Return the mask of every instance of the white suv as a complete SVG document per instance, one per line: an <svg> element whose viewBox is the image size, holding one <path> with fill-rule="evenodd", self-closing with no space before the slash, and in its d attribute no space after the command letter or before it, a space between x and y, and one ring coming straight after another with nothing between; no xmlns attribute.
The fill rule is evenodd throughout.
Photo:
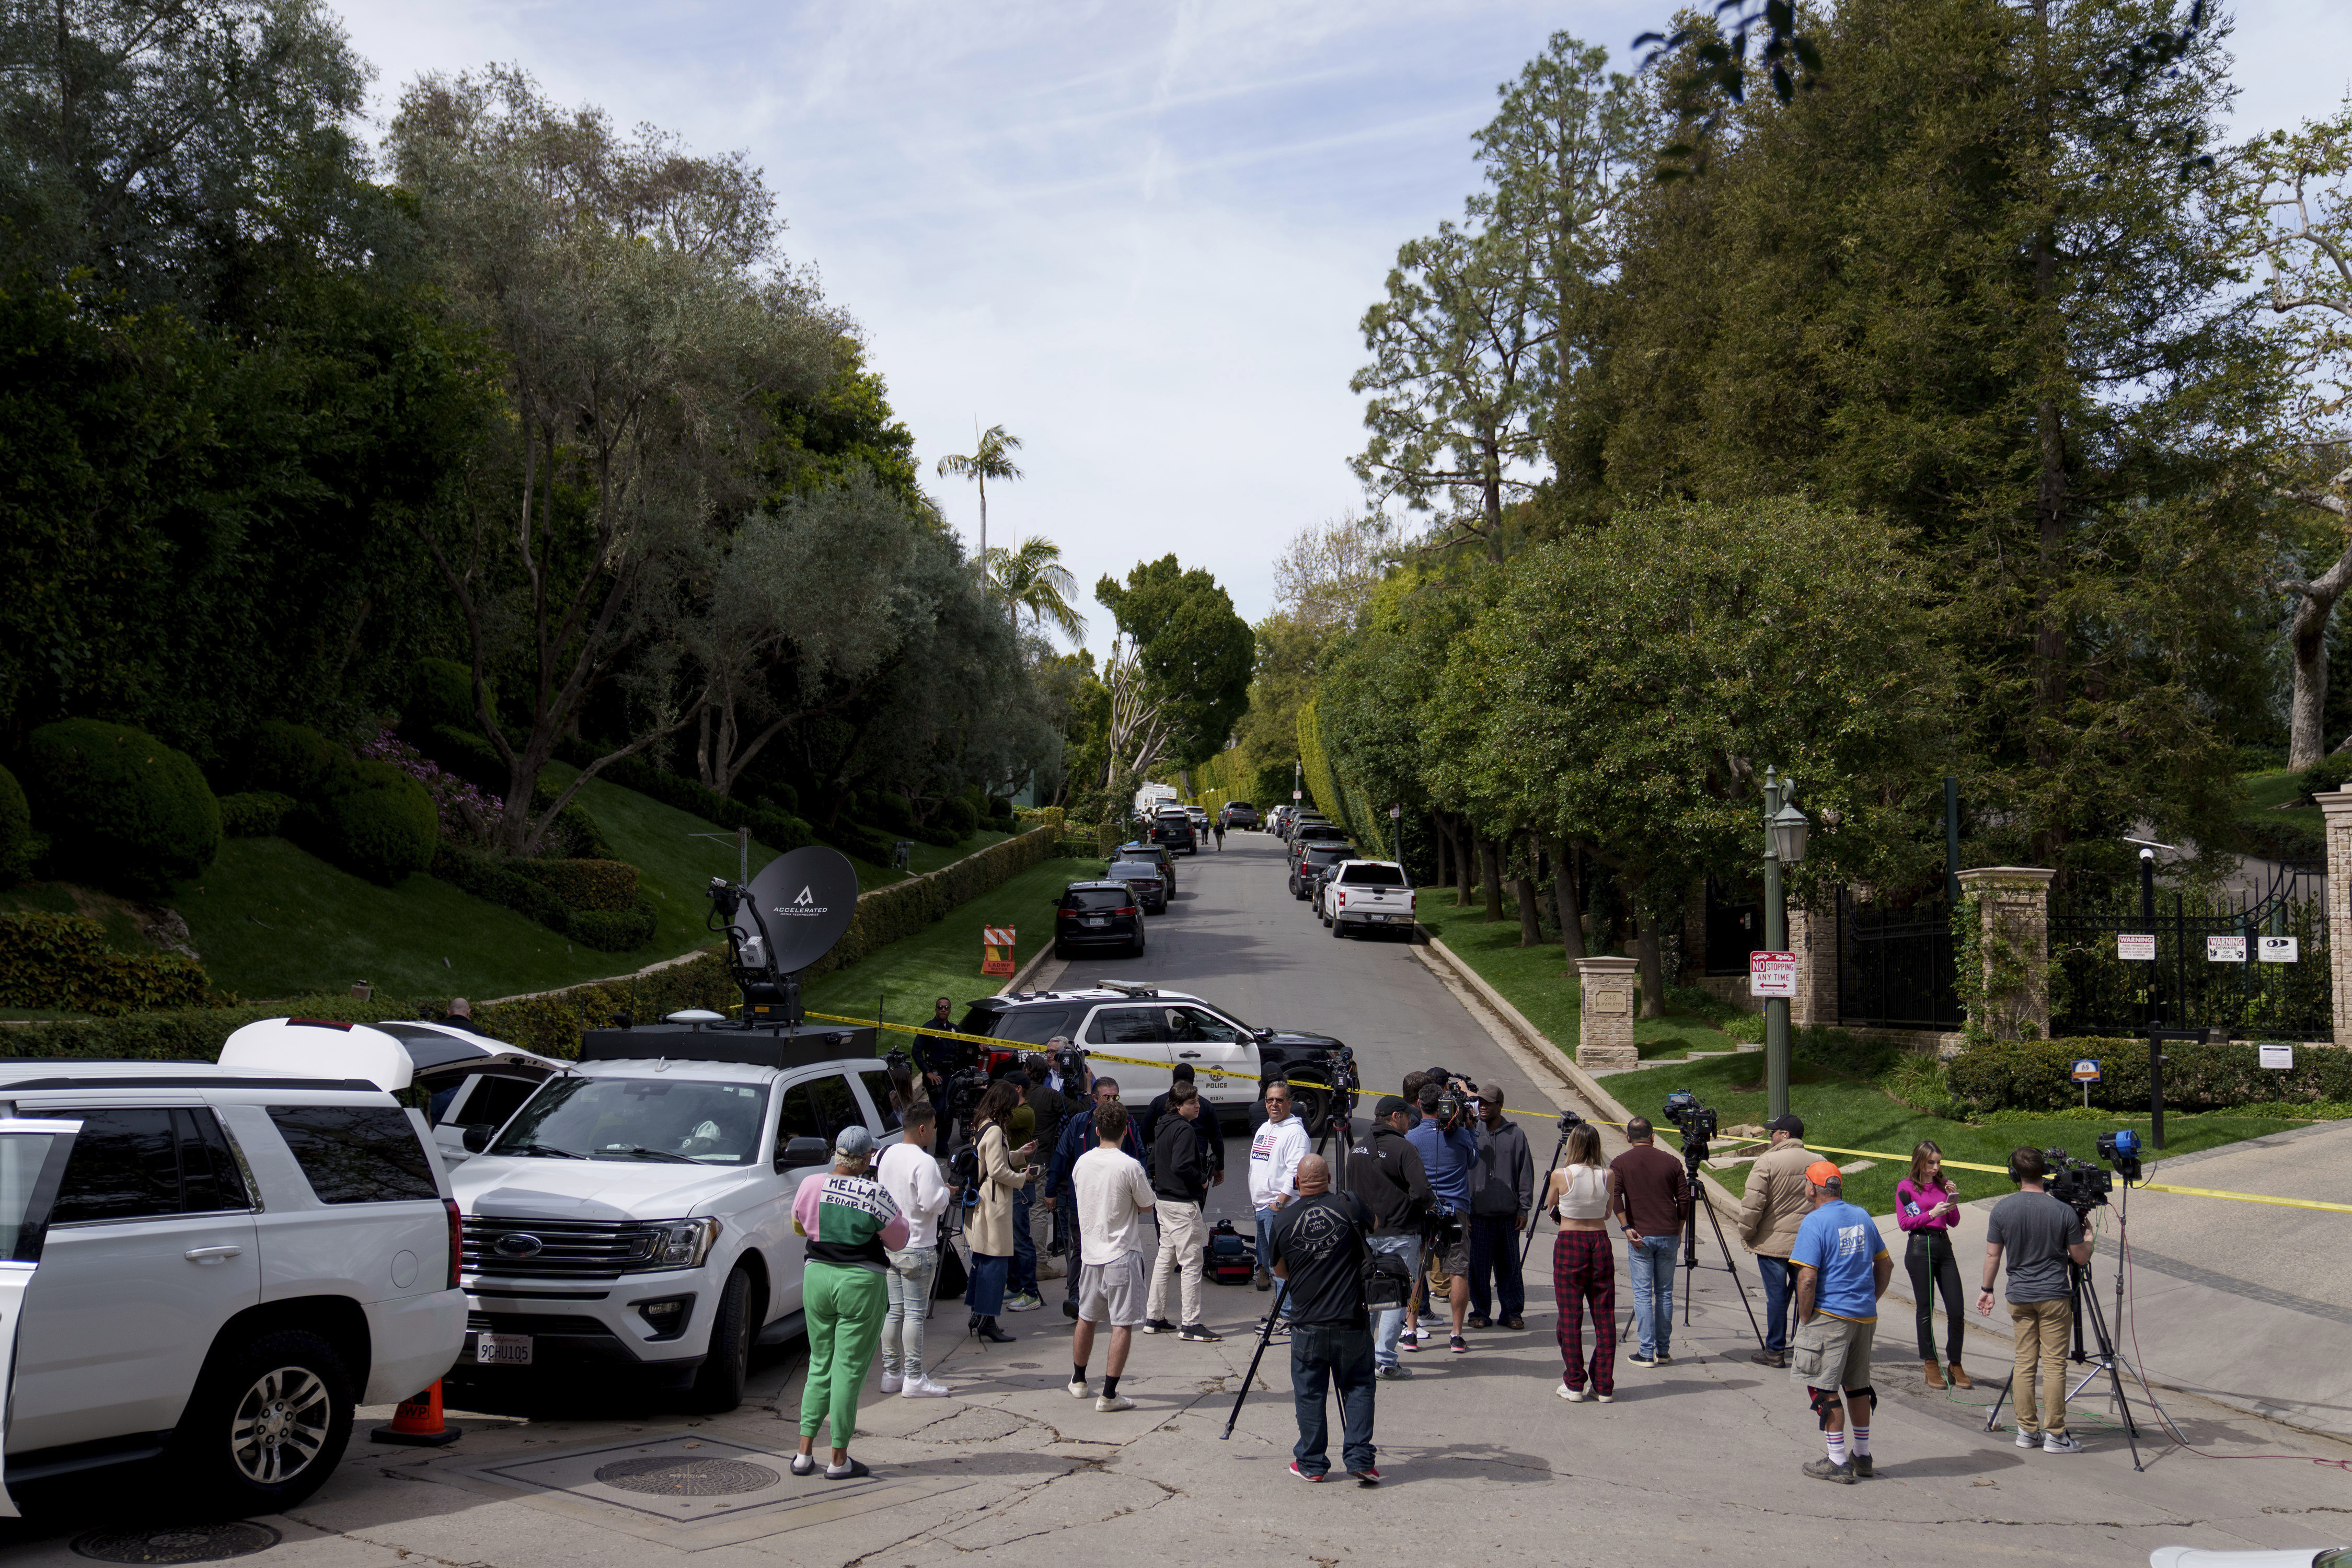
<svg viewBox="0 0 2352 1568"><path fill-rule="evenodd" d="M63 1164L21 1314L5 1444L8 1483L170 1454L174 1475L208 1505L247 1513L279 1510L310 1494L340 1461L356 1405L403 1400L430 1386L455 1361L464 1339L465 1303L457 1285L457 1212L421 1122L373 1080L204 1064L22 1059L0 1062L0 1116L80 1123ZM334 1059L352 1026L278 1023L280 1029L313 1037L322 1061Z"/></svg>
<svg viewBox="0 0 2352 1568"><path fill-rule="evenodd" d="M477 1387L624 1373L687 1396L693 1408L722 1412L740 1403L751 1344L800 1332L803 1242L793 1232L791 1205L802 1177L826 1165L836 1132L854 1121L892 1142L899 1126L889 1065L875 1056L872 1029L772 1032L703 1026L719 1015L680 1015L666 1025L589 1032L577 1068L546 1081L494 1135L474 1126L464 1136L476 1153L451 1177L464 1216L464 1282L471 1308L466 1345L452 1382Z"/></svg>

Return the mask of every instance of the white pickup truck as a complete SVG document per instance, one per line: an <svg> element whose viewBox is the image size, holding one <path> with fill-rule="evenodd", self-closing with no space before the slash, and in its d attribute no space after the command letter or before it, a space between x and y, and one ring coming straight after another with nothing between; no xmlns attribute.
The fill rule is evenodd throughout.
<svg viewBox="0 0 2352 1568"><path fill-rule="evenodd" d="M1409 936L1415 921L1415 893L1402 867L1392 861L1350 860L1331 868L1320 880L1318 916L1335 938L1346 935L1351 927L1363 931L1397 930Z"/></svg>

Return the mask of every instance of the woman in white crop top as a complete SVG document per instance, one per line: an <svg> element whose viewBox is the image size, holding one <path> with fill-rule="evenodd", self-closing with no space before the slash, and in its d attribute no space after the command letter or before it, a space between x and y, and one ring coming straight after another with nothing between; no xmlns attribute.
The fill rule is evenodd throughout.
<svg viewBox="0 0 2352 1568"><path fill-rule="evenodd" d="M1567 1145L1567 1163L1549 1175L1545 1205L1559 1224L1553 1261L1558 1336L1565 1369L1558 1395L1574 1404L1591 1396L1603 1404L1613 1400L1614 1327L1614 1255L1606 1226L1610 1205L1610 1173L1602 1163L1598 1128L1582 1122L1570 1131ZM1589 1302L1594 1321L1595 1342L1589 1362L1582 1348L1582 1320Z"/></svg>

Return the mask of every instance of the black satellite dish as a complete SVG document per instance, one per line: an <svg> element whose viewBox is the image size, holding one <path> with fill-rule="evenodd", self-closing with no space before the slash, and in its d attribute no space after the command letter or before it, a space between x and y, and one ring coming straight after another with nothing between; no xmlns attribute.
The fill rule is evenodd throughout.
<svg viewBox="0 0 2352 1568"><path fill-rule="evenodd" d="M845 855L827 847L811 846L787 852L769 863L751 882L743 906L737 910L732 921L743 948L746 967L761 968L779 976L795 973L831 950L845 932L855 913L859 889L855 868ZM761 937L761 925L772 949L752 947Z"/></svg>

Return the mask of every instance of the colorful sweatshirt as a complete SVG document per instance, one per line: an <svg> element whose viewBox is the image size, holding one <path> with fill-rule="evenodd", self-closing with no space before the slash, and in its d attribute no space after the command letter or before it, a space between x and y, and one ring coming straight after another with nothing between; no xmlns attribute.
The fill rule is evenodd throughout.
<svg viewBox="0 0 2352 1568"><path fill-rule="evenodd" d="M869 1177L818 1172L804 1178L798 1189L793 1206L795 1231L807 1238L806 1261L885 1272L887 1267L886 1249L905 1248L910 1226L887 1189Z"/></svg>

